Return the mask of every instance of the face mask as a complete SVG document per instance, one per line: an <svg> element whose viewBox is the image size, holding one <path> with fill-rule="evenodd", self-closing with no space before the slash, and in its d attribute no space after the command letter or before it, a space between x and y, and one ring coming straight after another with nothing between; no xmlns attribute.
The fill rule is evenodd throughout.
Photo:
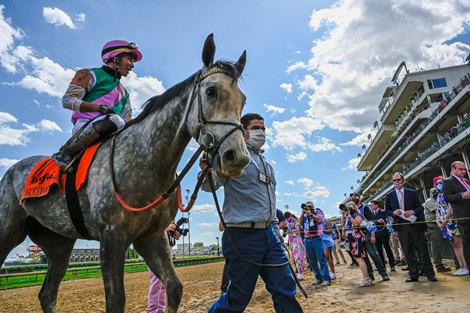
<svg viewBox="0 0 470 313"><path fill-rule="evenodd" d="M257 129L255 130L249 130L250 136L250 137L248 140L248 144L250 144L253 148L257 150L261 148L265 143L266 141L266 137L265 132L261 129Z"/></svg>
<svg viewBox="0 0 470 313"><path fill-rule="evenodd" d="M437 184L436 187L439 191L442 191L442 182L441 184Z"/></svg>
<svg viewBox="0 0 470 313"><path fill-rule="evenodd" d="M354 204L358 204L360 200L358 199L352 199L352 201Z"/></svg>
<svg viewBox="0 0 470 313"><path fill-rule="evenodd" d="M398 184L394 186L396 190L397 189L399 190L402 189L403 185L404 184Z"/></svg>

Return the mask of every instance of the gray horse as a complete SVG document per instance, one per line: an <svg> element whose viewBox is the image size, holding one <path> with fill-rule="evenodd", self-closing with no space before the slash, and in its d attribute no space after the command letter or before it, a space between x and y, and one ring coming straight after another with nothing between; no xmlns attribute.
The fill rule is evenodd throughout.
<svg viewBox="0 0 470 313"><path fill-rule="evenodd" d="M203 68L184 81L167 90L164 94L149 99L140 115L126 125L125 129L116 136L114 158L114 177L121 194L127 203L135 207L145 206L165 192L175 179L177 167L185 149L192 137L200 141L210 133L219 147L213 154L213 168L220 177L239 176L249 159L239 122L245 99L237 84L246 63L246 52L242 54L237 62L214 61L215 47L212 34L206 39L202 53ZM173 269L167 237L164 230L177 214L177 199L175 191L160 206L138 213L127 211L116 199L109 172L110 140L106 140L100 147L90 168L86 186L78 194L86 228L93 239L100 241L100 254L106 300L106 312L124 312L125 305L124 276L125 252L131 244L145 260L149 267L167 286L167 312L176 312L182 297L182 285ZM0 183L0 264L2 264L10 251L28 236L44 250L48 260L48 271L39 295L40 304L44 312L56 312L57 293L61 281L67 270L69 257L76 239L82 238L73 225L67 209L65 197L54 187L48 196L42 198L26 199L22 206L19 202L28 172L46 156L33 156L16 163L5 174Z"/></svg>

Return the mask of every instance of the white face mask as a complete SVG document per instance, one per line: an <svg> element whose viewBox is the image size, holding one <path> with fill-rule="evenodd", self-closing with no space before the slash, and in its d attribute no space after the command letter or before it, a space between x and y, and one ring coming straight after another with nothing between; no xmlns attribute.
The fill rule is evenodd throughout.
<svg viewBox="0 0 470 313"><path fill-rule="evenodd" d="M255 130L249 130L250 136L250 137L248 140L248 144L250 144L253 148L257 150L259 149L265 144L266 140L266 136L265 132L261 129L257 129Z"/></svg>

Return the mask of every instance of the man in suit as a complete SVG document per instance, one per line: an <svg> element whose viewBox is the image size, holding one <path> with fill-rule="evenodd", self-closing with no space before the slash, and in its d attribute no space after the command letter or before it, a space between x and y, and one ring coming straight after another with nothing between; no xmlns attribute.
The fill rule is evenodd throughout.
<svg viewBox="0 0 470 313"><path fill-rule="evenodd" d="M383 249L385 249L391 271L395 271L395 261L392 250L390 244L390 235L388 230L386 226L385 227L387 216L385 211L379 208L379 202L375 200L370 202L370 207L372 211L373 221L376 225L377 228L375 238L376 236L376 240L375 244L379 255L383 263L385 264L385 260L384 256Z"/></svg>
<svg viewBox="0 0 470 313"><path fill-rule="evenodd" d="M409 276L405 282L411 282L418 281L419 277L419 266L427 277L429 281L437 281L429 255L424 231L428 228L424 222L424 210L419 200L415 190L404 188L404 175L398 172L393 175L392 180L394 186L394 190L387 194L385 201L385 210L388 216L394 217L394 227L397 231L400 243L403 249L408 266ZM415 255L416 251L419 259L419 265ZM414 222L407 220L417 218Z"/></svg>
<svg viewBox="0 0 470 313"><path fill-rule="evenodd" d="M465 177L467 170L465 163L460 161L452 162L451 169L451 176L443 181L443 192L445 200L452 208L453 212L453 216L456 220L461 230L463 230L462 235L464 254L465 259L468 265L470 261L470 183Z"/></svg>

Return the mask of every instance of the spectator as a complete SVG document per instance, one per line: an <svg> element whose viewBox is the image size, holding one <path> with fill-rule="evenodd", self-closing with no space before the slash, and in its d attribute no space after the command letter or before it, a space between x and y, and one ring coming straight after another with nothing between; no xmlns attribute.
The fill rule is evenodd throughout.
<svg viewBox="0 0 470 313"><path fill-rule="evenodd" d="M328 264L324 252L324 246L322 238L324 216L322 210L315 210L312 201L307 201L306 203L301 205L303 213L300 217L299 224L303 225L305 238L304 243L310 266L311 266L315 276L315 281L311 284L318 285L327 286L331 284L331 278L329 274Z"/></svg>
<svg viewBox="0 0 470 313"><path fill-rule="evenodd" d="M334 242L332 234L332 228L331 223L329 220L325 219L323 221L323 231L322 238L324 246L324 253L330 270L329 274L331 279L334 280L336 277L333 259L332 252L334 248Z"/></svg>
<svg viewBox="0 0 470 313"><path fill-rule="evenodd" d="M455 276L464 276L469 274L468 267L464 255L462 240L461 236L462 234L458 226L456 221L452 218L452 207L446 203L444 197L441 192L436 199L438 207L436 211L436 216L437 224L440 228L442 233L443 238L449 240L452 246L460 267L457 271L452 274ZM442 191L443 179L441 176L435 177L436 188L440 191Z"/></svg>
<svg viewBox="0 0 470 313"><path fill-rule="evenodd" d="M465 177L467 170L466 164L460 161L452 162L451 169L451 176L443 181L443 192L445 201L452 207L453 216L457 221L460 230L462 230L462 236L461 234L464 256L466 264L470 264L470 209L469 211L470 203L470 183Z"/></svg>
<svg viewBox="0 0 470 313"><path fill-rule="evenodd" d="M375 236L376 240L375 244L379 255L384 265L386 264L383 251L385 249L387 255L388 261L389 266L391 271L395 271L395 261L392 250L390 246L390 235L388 230L386 226L386 221L387 217L385 211L379 208L379 202L374 200L370 204L371 211L373 216L373 220L376 225L377 230Z"/></svg>
<svg viewBox="0 0 470 313"><path fill-rule="evenodd" d="M437 272L448 272L452 270L443 264L442 260L441 247L444 245L449 245L448 241L444 240L441 234L441 229L436 223L436 213L438 205L436 200L439 194L438 188L430 188L429 197L424 204L424 211L426 223L428 227L428 238L431 244L433 261ZM435 187L436 178L440 179L442 182L442 176L434 177L434 185Z"/></svg>
<svg viewBox="0 0 470 313"><path fill-rule="evenodd" d="M264 280L267 290L271 293L275 312L304 312L295 297L296 291L296 286L288 265L288 260L284 252L281 242L275 232L272 224L276 215L276 180L274 170L263 155L262 147L266 139L264 119L261 115L254 113L249 113L242 116L241 120L250 157L250 162L240 176L227 180L217 177L212 173L216 189L224 185L224 199L222 215L225 222L225 229L222 238L222 249L227 262L230 284L227 289L209 309L209 313L224 312L241 312L245 310L251 299L259 276ZM201 188L206 191L210 191L209 180L205 179ZM202 171L208 166L202 158L200 164ZM258 264L268 264L276 266L262 266Z"/></svg>
<svg viewBox="0 0 470 313"><path fill-rule="evenodd" d="M166 300L166 287L162 281L149 269L150 279L150 284L148 294L147 313L161 313L165 312ZM169 241L170 247L174 246L174 240L178 240L181 234L179 232L175 223L171 223L166 229L168 236L175 239Z"/></svg>
<svg viewBox="0 0 470 313"><path fill-rule="evenodd" d="M356 206L356 210L361 214L364 220L366 225L373 225L373 228L367 227L363 230L366 239L365 246L368 254L372 259L379 273L382 277L383 281L391 280L386 272L384 264L379 255L375 246L376 237L375 236L375 226L373 222L373 217L372 212L370 208L367 204L362 203L360 194L356 192L350 194L351 200L354 204ZM364 258L369 272L369 277L374 281L374 276L372 267L369 260L366 255ZM366 224L368 220L371 224Z"/></svg>
<svg viewBox="0 0 470 313"><path fill-rule="evenodd" d="M357 210L356 204L350 202L346 205L349 211L342 211L342 222L345 230L344 235L348 242L351 252L360 268L362 275L362 280L359 286L364 287L370 286L372 284L372 280L369 276L368 269L366 264L364 260L367 254L365 244L366 246L366 240L364 232L364 228L360 226L364 220L362 216Z"/></svg>
<svg viewBox="0 0 470 313"><path fill-rule="evenodd" d="M394 185L394 190L387 194L385 204L385 210L388 216L394 217L394 227L398 233L399 240L402 246L408 266L409 276L405 282L414 282L419 280L419 266L420 265L428 280L433 282L437 281L428 252L425 236L426 225L422 223L415 223L413 221L424 222L424 210L419 200L415 190L402 187L405 183L404 176L398 172L392 175L392 181ZM416 251L418 254L419 264L416 259Z"/></svg>
<svg viewBox="0 0 470 313"><path fill-rule="evenodd" d="M295 215L288 212L284 212L284 216L286 220L286 233L288 237L289 248L294 260L294 264L296 268L297 272L297 280L304 280L304 274L305 270L309 265L307 261L307 258L303 241L300 235L300 229L298 223L298 219Z"/></svg>
<svg viewBox="0 0 470 313"><path fill-rule="evenodd" d="M341 247L341 243L343 240L341 235L341 231L337 224L332 223L332 235L334 242L334 246L333 253L334 257L336 260L336 265L340 265L340 260L339 256L340 256L344 264L347 264L347 262L342 251ZM331 219L330 222L331 224Z"/></svg>

